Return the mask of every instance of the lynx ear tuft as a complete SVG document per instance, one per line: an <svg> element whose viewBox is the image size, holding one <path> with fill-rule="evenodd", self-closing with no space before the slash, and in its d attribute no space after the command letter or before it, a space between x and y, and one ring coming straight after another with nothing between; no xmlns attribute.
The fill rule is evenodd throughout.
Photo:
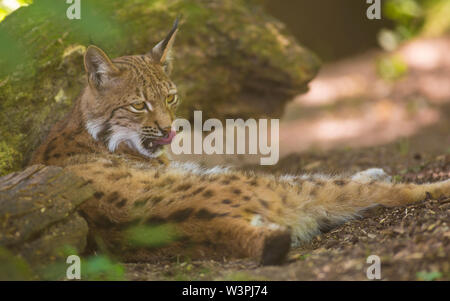
<svg viewBox="0 0 450 301"><path fill-rule="evenodd" d="M89 83L93 85L97 88L103 87L112 77L116 76L120 73L119 69L115 66L108 56L99 48L95 46L89 46L84 57L84 61L86 72L88 73Z"/></svg>
<svg viewBox="0 0 450 301"><path fill-rule="evenodd" d="M159 63L164 66L166 66L169 60L170 54L178 29L179 18L178 17L175 21L173 26L171 30L165 38L161 41L151 50L149 54L152 58L155 61Z"/></svg>

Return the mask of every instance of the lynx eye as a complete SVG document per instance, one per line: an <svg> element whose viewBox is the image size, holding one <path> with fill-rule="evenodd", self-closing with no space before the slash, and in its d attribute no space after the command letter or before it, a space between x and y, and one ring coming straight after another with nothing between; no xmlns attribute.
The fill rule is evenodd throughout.
<svg viewBox="0 0 450 301"><path fill-rule="evenodd" d="M174 104L177 100L177 95L175 94L169 94L166 98L166 102L169 106L170 105Z"/></svg>
<svg viewBox="0 0 450 301"><path fill-rule="evenodd" d="M134 103L130 105L132 109L134 109L136 111L142 111L146 109L146 104L143 102L136 102L138 103Z"/></svg>

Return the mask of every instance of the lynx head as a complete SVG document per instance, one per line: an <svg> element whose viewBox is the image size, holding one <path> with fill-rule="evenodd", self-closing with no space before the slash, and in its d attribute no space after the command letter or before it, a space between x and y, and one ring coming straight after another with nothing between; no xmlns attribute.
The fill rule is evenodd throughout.
<svg viewBox="0 0 450 301"><path fill-rule="evenodd" d="M170 58L170 53L178 28L178 21L175 21L173 28L165 38L146 54L120 57L112 60L100 49L94 46L89 46L86 52L84 62L89 82L81 101L81 108L86 129L94 139L103 142L111 152L116 151L119 145L123 144L147 157L156 157L161 154L163 145L170 143L175 135L172 125L174 118L174 112L179 102L176 85L168 78L171 69Z"/></svg>

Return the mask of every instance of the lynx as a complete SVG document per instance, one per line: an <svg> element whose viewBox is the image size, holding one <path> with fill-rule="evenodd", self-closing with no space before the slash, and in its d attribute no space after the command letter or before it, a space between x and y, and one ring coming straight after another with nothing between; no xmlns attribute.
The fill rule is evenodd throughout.
<svg viewBox="0 0 450 301"><path fill-rule="evenodd" d="M163 148L170 144L175 134L171 126L179 99L176 85L168 78L172 67L170 53L178 28L176 22L170 33L147 54L121 57L112 60L100 49L94 46L88 47L84 60L87 77L86 88L66 118L54 126L45 142L37 149L31 163L62 166L86 180L97 192L79 208L89 224L92 236L101 238L101 245L124 261L153 261L180 256L195 258L251 257L263 264L280 264L292 246L300 244L323 231L358 216L366 209L375 206L398 206L425 199L428 194L437 197L450 195L450 181L422 185L408 184L391 184L383 170L371 169L349 177L330 177L322 175L288 175L277 177L273 175L239 171L221 167L204 169L193 163L170 162ZM127 229L132 226L156 226L170 224L176 231L171 243L160 247L133 245L127 239Z"/></svg>

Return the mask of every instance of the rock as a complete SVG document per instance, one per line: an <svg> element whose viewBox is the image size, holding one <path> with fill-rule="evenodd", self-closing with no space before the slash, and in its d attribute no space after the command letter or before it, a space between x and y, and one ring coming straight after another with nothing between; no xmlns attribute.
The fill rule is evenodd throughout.
<svg viewBox="0 0 450 301"><path fill-rule="evenodd" d="M46 264L62 258L67 248L81 253L86 245L88 230L87 222L77 213L78 206L93 195L94 191L87 182L58 167L46 167L42 165L34 165L21 172L14 173L0 178L0 249L6 249L24 259L32 266Z"/></svg>
<svg viewBox="0 0 450 301"><path fill-rule="evenodd" d="M282 24L265 13L259 6L259 0L238 0L234 1L218 0L160 0L146 1L138 0L116 1L105 0L81 1L81 20L69 20L65 14L69 6L65 1L37 0L28 7L22 7L7 17L0 25L0 175L20 169L45 136L52 125L66 114L84 86L83 54L88 44L94 44L105 50L111 57L148 52L168 31L177 15L182 14L180 29L174 49L174 70L172 77L178 86L183 102L179 109L179 116L192 119L194 109L202 110L204 118L243 118L280 117L287 101L307 89L307 83L316 75L319 64L316 56L296 43L293 37L286 33Z"/></svg>

